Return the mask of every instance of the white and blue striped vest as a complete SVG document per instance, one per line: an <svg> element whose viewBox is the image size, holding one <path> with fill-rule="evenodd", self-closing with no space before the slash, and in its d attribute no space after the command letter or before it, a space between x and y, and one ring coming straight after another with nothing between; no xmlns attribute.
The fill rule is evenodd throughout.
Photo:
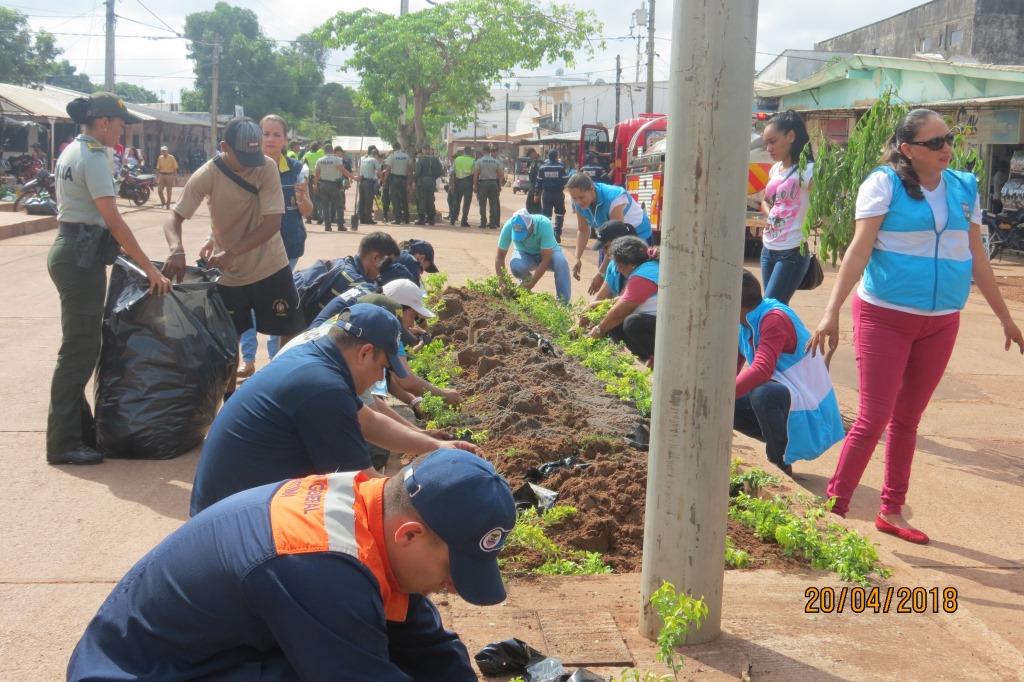
<svg viewBox="0 0 1024 682"><path fill-rule="evenodd" d="M788 443L784 456L785 463L790 464L798 460L813 460L845 436L837 400L827 368L821 355L812 356L804 350L811 334L791 308L773 299L764 299L761 304L746 316L747 324L739 324L739 349L748 363L752 365L760 337L760 324L764 315L773 310L780 310L786 313L796 330L797 340L795 353L781 353L772 379L789 389L791 403L787 426Z"/></svg>
<svg viewBox="0 0 1024 682"><path fill-rule="evenodd" d="M972 259L969 243L970 218L977 196L977 178L971 173L946 169L942 174L946 188L948 219L944 229L938 230L929 202L911 198L893 169L884 166L873 172L885 172L891 178L893 188L891 205L883 221L870 259L864 273L863 286L867 293L885 302L926 311L962 309L967 301L972 277Z"/></svg>

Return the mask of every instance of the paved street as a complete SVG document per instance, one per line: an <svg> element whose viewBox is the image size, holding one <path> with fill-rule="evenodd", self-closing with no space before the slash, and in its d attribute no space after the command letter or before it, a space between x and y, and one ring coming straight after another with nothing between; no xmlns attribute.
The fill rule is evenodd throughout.
<svg viewBox="0 0 1024 682"><path fill-rule="evenodd" d="M58 300L44 263L54 232L43 232L0 241L0 301L0 338L8 357L0 393L0 460L7 466L0 487L5 503L0 575L0 680L59 680L69 653L89 618L126 568L185 519L196 453L170 461L108 461L96 467L48 467L44 460L44 434L49 383L59 341ZM926 639L903 639L910 658L933 659L937 679L943 674L937 659L973 660L977 668L946 668L950 672L971 670L983 677L1011 679L1015 663L1024 669L1024 542L1018 511L1024 488L1024 425L1020 397L1024 379L1024 357L1003 352L999 324L976 291L963 314L959 339L950 368L922 422L907 515L933 538L930 546L913 546L876 532L872 525L882 478L881 445L853 501L848 523L880 545L884 561L895 567L899 584L958 588L962 612L926 627L909 615L874 619L870 627L899 641L904 633L927 633ZM433 228L378 226L398 238L428 238L436 248L438 266L456 284L492 273L496 231L444 225ZM843 413L853 415L856 409L856 378L849 313L842 316L843 344L831 367ZM316 258L350 255L370 225L355 233L327 233L312 224L301 266ZM130 212L126 217L147 252L157 260L167 253L160 225L168 212L149 208ZM822 494L836 461L838 446L815 462L797 465L796 482L811 492ZM824 285L814 292L798 292L792 303L810 327L817 323L834 277L829 271ZM727 575L727 611L744 589L761 592L771 575ZM185 246L191 262L210 228L201 215L185 225ZM764 628L773 629L772 600L763 599L757 614ZM819 626L809 616L796 620L790 612L786 627L815 632ZM855 667L821 663L839 679L858 677ZM506 190L502 195L505 218L524 201ZM808 639L802 651L793 631L793 660L816 653ZM999 274L1023 276L1024 265L999 264ZM752 463L764 461L745 439L738 439ZM564 243L570 247L575 235L575 218L569 215ZM752 641L758 636L749 622L733 631ZM869 624L848 618L850 640ZM513 596L537 589L538 580L513 588ZM1018 323L1024 323L1024 304L1010 303ZM798 608L798 584L785 608ZM540 288L554 293L553 279L547 276ZM788 679L816 679L804 669ZM591 252L583 281L595 270ZM258 365L266 362L262 339ZM813 575L796 582L822 582ZM883 679L865 671L861 679ZM830 641L842 647L841 632ZM475 201L469 219L477 222ZM873 665L866 654L862 666Z"/></svg>

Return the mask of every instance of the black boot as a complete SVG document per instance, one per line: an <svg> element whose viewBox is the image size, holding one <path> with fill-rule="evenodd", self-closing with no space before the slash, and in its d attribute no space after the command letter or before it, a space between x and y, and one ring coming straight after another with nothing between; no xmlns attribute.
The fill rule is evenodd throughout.
<svg viewBox="0 0 1024 682"><path fill-rule="evenodd" d="M61 465L65 464L80 465L98 464L102 462L104 458L103 454L93 448L83 445L81 445L73 449L53 456L47 454L47 463L51 465Z"/></svg>

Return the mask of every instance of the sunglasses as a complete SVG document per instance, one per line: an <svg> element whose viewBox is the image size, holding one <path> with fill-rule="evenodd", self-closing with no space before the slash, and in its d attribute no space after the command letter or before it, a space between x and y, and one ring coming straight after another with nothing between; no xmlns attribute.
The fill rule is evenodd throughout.
<svg viewBox="0 0 1024 682"><path fill-rule="evenodd" d="M909 141L908 144L915 146L921 146L933 151L939 151L946 145L952 146L956 138L955 133L951 132L943 136L938 136L927 140L917 141Z"/></svg>

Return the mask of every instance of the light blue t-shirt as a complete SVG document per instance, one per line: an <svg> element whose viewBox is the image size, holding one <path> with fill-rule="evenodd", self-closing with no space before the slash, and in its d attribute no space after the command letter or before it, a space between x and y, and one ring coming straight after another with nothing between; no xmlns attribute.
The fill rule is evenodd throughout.
<svg viewBox="0 0 1024 682"><path fill-rule="evenodd" d="M539 256L542 249L561 250L555 237L553 226L550 219L542 215L532 214L532 226L531 233L521 241L514 241L513 236L512 220L507 221L500 232L498 246L502 250L508 250L513 241L516 248L519 252Z"/></svg>

